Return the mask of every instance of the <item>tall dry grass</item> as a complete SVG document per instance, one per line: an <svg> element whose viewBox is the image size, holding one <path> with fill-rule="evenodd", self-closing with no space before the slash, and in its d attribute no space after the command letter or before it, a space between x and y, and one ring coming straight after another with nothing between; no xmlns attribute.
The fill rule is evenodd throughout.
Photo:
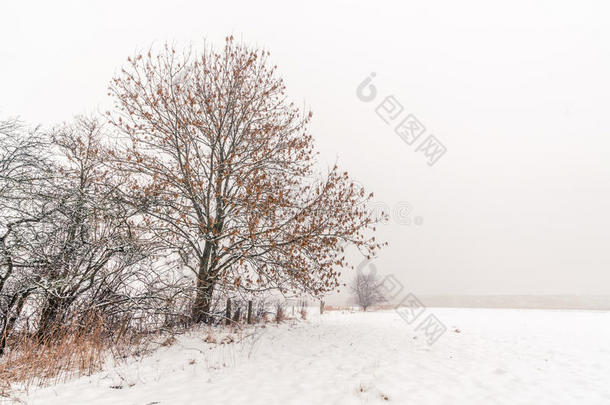
<svg viewBox="0 0 610 405"><path fill-rule="evenodd" d="M43 337L24 331L13 333L9 339L8 349L0 360L0 396L8 396L11 390L26 391L30 388L63 382L76 377L93 374L101 369L106 360L123 360L130 356L147 352L150 341L153 334L126 322L117 328L109 329L101 316L96 315L79 322L74 322L57 328L50 334Z"/></svg>

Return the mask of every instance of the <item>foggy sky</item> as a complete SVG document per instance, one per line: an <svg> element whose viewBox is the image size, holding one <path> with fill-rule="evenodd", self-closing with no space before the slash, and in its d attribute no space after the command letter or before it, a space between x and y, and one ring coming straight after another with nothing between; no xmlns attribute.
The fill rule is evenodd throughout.
<svg viewBox="0 0 610 405"><path fill-rule="evenodd" d="M180 46L201 46L204 39L219 46L228 33L250 44L267 48L285 80L291 99L313 110L312 130L324 165L338 164L374 193L376 201L389 207L412 206L410 226L395 220L380 227L379 238L390 243L374 263L381 274L395 274L409 290L422 294L610 294L610 113L610 39L609 8L604 1L488 2L483 1L319 2L193 2L165 0L140 2L114 1L1 2L0 7L0 117L19 115L29 123L49 125L70 119L76 114L106 110L111 105L106 88L115 71L136 51L168 40ZM374 112L381 99L391 95L405 108L402 116L413 114L427 129L421 140L433 133L448 150L432 167L427 164L425 156L394 133L395 123L387 124ZM356 87L373 72L377 99L366 104L356 96Z"/></svg>

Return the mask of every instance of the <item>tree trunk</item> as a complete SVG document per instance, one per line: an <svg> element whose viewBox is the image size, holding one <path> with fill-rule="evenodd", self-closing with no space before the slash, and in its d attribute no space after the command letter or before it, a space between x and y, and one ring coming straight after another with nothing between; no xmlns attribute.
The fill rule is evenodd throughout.
<svg viewBox="0 0 610 405"><path fill-rule="evenodd" d="M237 324L240 323L241 319L241 306L238 306L235 311L233 315L233 322Z"/></svg>
<svg viewBox="0 0 610 405"><path fill-rule="evenodd" d="M226 317L226 325L230 325L231 323L231 301L229 297L227 300L225 319Z"/></svg>
<svg viewBox="0 0 610 405"><path fill-rule="evenodd" d="M248 302L247 318L247 322L248 324L252 324L252 302L250 299Z"/></svg>
<svg viewBox="0 0 610 405"><path fill-rule="evenodd" d="M42 340L43 339L52 336L62 325L67 311L73 300L68 298L52 296L49 296L42 310L38 330L36 334L37 338Z"/></svg>
<svg viewBox="0 0 610 405"><path fill-rule="evenodd" d="M12 306L8 307L5 315L3 324L0 330L0 357L3 355L6 348L8 338L13 329L16 322L20 315L25 303L28 294L21 294L14 306L16 310L12 311Z"/></svg>
<svg viewBox="0 0 610 405"><path fill-rule="evenodd" d="M200 283L198 279L198 283L195 300L193 308L192 315L193 322L198 323L211 323L212 319L210 312L212 304L212 300L214 289L214 284L210 282L204 282Z"/></svg>
<svg viewBox="0 0 610 405"><path fill-rule="evenodd" d="M200 259L199 266L199 271L197 278L196 294L192 312L192 320L196 323L212 323L212 318L210 313L215 285L214 281L211 276L210 266L210 259L212 255L212 245L210 242L206 242L203 255Z"/></svg>

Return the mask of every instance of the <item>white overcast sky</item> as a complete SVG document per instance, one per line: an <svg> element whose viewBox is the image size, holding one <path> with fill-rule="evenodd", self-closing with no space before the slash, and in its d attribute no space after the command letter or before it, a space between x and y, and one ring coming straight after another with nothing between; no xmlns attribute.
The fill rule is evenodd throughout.
<svg viewBox="0 0 610 405"><path fill-rule="evenodd" d="M376 195L376 200L392 207L407 201L413 208L411 216L423 218L423 225L402 225L394 221L380 228L379 236L390 243L375 263L382 274L394 273L412 291L422 294L610 294L610 8L605 1L415 1L383 2L191 1L0 1L0 116L18 115L30 123L48 125L71 119L74 115L108 108L107 84L126 59L137 50L166 41L200 46L204 38L219 45L228 33L250 44L267 47L286 81L289 95L315 112L311 128L326 165L336 161ZM432 168L421 153L405 143L374 113L376 102L391 94L447 147L447 152ZM373 71L379 98L370 104L356 98L356 86Z"/></svg>

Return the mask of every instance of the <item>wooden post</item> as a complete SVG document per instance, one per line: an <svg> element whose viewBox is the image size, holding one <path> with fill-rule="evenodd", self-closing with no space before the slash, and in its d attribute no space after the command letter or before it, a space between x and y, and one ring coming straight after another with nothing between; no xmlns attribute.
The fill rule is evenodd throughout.
<svg viewBox="0 0 610 405"><path fill-rule="evenodd" d="M320 314L323 314L324 310L324 301L320 301Z"/></svg>
<svg viewBox="0 0 610 405"><path fill-rule="evenodd" d="M241 320L241 306L238 306L233 316L233 322L239 324Z"/></svg>
<svg viewBox="0 0 610 405"><path fill-rule="evenodd" d="M252 301L250 300L248 301L247 318L247 322L248 324L252 324Z"/></svg>
<svg viewBox="0 0 610 405"><path fill-rule="evenodd" d="M227 300L225 319L226 317L226 325L230 325L231 323L231 301L229 297Z"/></svg>

